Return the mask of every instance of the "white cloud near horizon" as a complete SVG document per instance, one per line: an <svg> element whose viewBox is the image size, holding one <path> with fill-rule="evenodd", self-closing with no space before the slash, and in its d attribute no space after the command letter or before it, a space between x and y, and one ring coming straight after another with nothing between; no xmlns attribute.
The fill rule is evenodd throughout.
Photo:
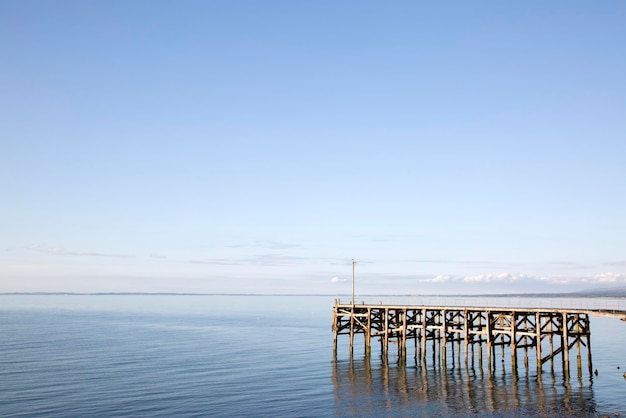
<svg viewBox="0 0 626 418"><path fill-rule="evenodd" d="M438 275L432 278L419 279L416 281L421 282L437 284L449 283L486 284L500 284L530 282L540 282L552 284L574 284L585 283L589 284L622 283L626 283L626 274L610 272L591 275L579 276L533 276L525 274L515 274L504 272L499 274L487 274L463 276L447 275Z"/></svg>
<svg viewBox="0 0 626 418"><path fill-rule="evenodd" d="M586 276L582 278L583 281L593 283L626 283L626 274L617 273L613 272L606 272L608 273L603 273L590 276Z"/></svg>
<svg viewBox="0 0 626 418"><path fill-rule="evenodd" d="M456 282L473 283L508 283L526 279L533 279L532 277L522 274L501 273L499 274L486 274L466 276L439 275L431 279L423 279L418 281L434 283Z"/></svg>

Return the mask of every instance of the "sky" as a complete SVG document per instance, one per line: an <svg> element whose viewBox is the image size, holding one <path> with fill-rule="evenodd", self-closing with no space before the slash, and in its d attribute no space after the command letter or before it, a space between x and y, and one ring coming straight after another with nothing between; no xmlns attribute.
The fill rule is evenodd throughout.
<svg viewBox="0 0 626 418"><path fill-rule="evenodd" d="M4 0L0 6L0 292L153 292L350 294L354 258L356 294L438 294L566 291L626 285L626 6L623 1L426 2L330 1L24 1Z"/></svg>

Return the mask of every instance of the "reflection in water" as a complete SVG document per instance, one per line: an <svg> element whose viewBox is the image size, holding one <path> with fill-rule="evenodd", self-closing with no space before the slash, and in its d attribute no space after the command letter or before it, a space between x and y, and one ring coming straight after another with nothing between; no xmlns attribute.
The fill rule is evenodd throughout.
<svg viewBox="0 0 626 418"><path fill-rule="evenodd" d="M585 416L596 411L591 379L584 381L580 379L571 382L562 374L557 374L552 370L545 370L539 375L527 371L519 373L505 361L495 369L487 370L470 363L462 366L456 362L443 368L434 363L424 363L409 360L404 364L390 363L383 357L372 359L368 356L358 359L334 360L332 364L335 408L340 415L369 416L408 416L459 415L474 414L502 416L554 416L558 415Z"/></svg>

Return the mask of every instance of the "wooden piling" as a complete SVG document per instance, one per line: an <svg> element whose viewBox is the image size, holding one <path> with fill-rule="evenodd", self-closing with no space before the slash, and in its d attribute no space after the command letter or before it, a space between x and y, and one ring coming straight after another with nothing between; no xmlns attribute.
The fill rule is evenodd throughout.
<svg viewBox="0 0 626 418"><path fill-rule="evenodd" d="M371 342L371 329L372 323L371 325L372 320L371 315L371 308L367 308L367 314L366 325L364 331L364 348L366 356L370 356Z"/></svg>
<svg viewBox="0 0 626 418"><path fill-rule="evenodd" d="M466 309L463 312L463 333L464 355L464 362L467 367L468 357L468 350L469 334L468 317L468 313Z"/></svg>
<svg viewBox="0 0 626 418"><path fill-rule="evenodd" d="M563 370L566 374L566 377L569 376L569 324L567 316L567 312L563 312L563 323L561 326L563 332L563 336L561 340L561 352L563 355Z"/></svg>
<svg viewBox="0 0 626 418"><path fill-rule="evenodd" d="M492 329L492 318L491 313L488 309L486 312L486 338L487 358L488 368L492 371L493 363L495 363L493 358L495 354L492 349L493 336Z"/></svg>
<svg viewBox="0 0 626 418"><path fill-rule="evenodd" d="M540 312L535 312L535 328L536 334L535 338L536 356L536 366L538 375L541 375L542 367L541 347L542 335L541 330L542 332L542 325L541 316Z"/></svg>

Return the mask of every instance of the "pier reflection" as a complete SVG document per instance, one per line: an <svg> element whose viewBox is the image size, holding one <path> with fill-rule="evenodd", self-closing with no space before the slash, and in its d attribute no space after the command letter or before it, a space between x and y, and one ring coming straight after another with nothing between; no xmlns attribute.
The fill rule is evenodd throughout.
<svg viewBox="0 0 626 418"><path fill-rule="evenodd" d="M461 366L453 363L444 369L438 365L409 361L405 364L386 361L385 357L374 357L366 356L356 359L351 356L348 360L332 360L332 378L334 390L335 408L338 415L347 416L445 416L476 414L498 416L586 416L596 411L593 389L593 378L569 379L561 373L556 373L552 368L541 373L518 372L510 363L504 362L494 369L485 369L476 365Z"/></svg>

